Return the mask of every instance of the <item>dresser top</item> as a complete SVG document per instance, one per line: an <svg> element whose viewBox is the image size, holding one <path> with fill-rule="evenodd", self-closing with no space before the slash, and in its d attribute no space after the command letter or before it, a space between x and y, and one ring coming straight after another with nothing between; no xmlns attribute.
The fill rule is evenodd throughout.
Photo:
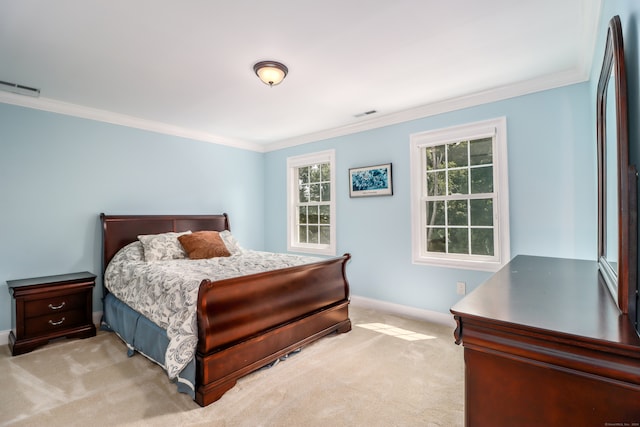
<svg viewBox="0 0 640 427"><path fill-rule="evenodd" d="M640 346L640 340L627 316L621 314L608 290L602 282L596 261L566 259L519 255L475 290L452 307L451 312L456 316L466 319L474 318L505 326L516 326L520 329L541 330L564 336L569 335L579 339L607 341L625 346Z"/></svg>
<svg viewBox="0 0 640 427"><path fill-rule="evenodd" d="M49 285L59 283L70 283L94 280L97 276L89 272L85 271L81 272L67 274L46 276L34 278L28 278L16 280L8 280L7 285L10 291L13 289L21 287L41 285Z"/></svg>

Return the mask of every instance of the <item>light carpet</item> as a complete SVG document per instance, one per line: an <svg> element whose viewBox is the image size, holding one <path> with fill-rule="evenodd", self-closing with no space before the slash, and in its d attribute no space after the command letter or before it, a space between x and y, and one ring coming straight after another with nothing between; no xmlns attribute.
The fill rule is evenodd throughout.
<svg viewBox="0 0 640 427"><path fill-rule="evenodd" d="M453 328L352 306L349 313L354 328L349 333L331 335L305 347L301 351L270 368L259 370L243 378L217 402L202 409L186 395L178 393L162 369L139 354L129 358L124 345L113 333L99 332L96 337L82 340L58 340L27 354L11 357L7 347L0 348L0 425L25 426L374 426L463 426L463 385L464 369L462 348L454 344ZM378 323L435 338L410 341L385 333L378 328L357 326Z"/></svg>

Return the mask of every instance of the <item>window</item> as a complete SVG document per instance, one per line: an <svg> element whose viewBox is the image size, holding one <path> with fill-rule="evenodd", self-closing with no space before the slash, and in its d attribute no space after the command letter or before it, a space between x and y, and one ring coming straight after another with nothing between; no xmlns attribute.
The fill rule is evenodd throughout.
<svg viewBox="0 0 640 427"><path fill-rule="evenodd" d="M302 252L330 255L335 255L336 251L335 214L335 176L334 172L335 154L334 150L287 158L288 180L288 250Z"/></svg>
<svg viewBox="0 0 640 427"><path fill-rule="evenodd" d="M411 135L412 232L413 262L450 267L495 271L510 259L509 232L507 159L506 148L506 118L501 118L483 122Z"/></svg>

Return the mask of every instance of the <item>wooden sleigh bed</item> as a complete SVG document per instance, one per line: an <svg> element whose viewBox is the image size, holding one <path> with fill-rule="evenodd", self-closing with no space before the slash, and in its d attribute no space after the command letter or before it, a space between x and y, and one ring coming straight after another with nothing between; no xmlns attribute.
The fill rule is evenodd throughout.
<svg viewBox="0 0 640 427"><path fill-rule="evenodd" d="M200 283L197 302L197 317L198 339L195 361L195 401L203 407L219 399L223 394L234 386L239 378L276 360L305 345L334 332L344 333L351 330L351 323L348 316L349 288L345 270L350 254L309 264L211 282L206 278ZM222 231L230 229L227 215L140 215L116 216L100 214L103 230L103 273L111 260L120 249L137 239L137 235L202 230Z"/></svg>

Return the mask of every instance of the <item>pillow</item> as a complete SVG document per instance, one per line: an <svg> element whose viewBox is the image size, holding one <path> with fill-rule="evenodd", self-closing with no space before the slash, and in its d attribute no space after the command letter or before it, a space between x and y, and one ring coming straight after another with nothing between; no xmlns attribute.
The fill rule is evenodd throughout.
<svg viewBox="0 0 640 427"><path fill-rule="evenodd" d="M182 259L186 258L186 254L177 238L183 235L190 234L192 231L187 231L182 233L170 232L152 235L139 235L138 239L142 244L144 252L145 261L159 261L177 259Z"/></svg>
<svg viewBox="0 0 640 427"><path fill-rule="evenodd" d="M140 241L135 241L120 249L112 259L112 261L117 260L121 262L123 261L130 262L136 262L145 261L143 249L142 245Z"/></svg>
<svg viewBox="0 0 640 427"><path fill-rule="evenodd" d="M234 236L233 236L229 230L225 230L218 233L224 242L229 252L233 255L244 252L244 248L241 248Z"/></svg>
<svg viewBox="0 0 640 427"><path fill-rule="evenodd" d="M218 231L198 231L187 235L179 236L178 239L190 259L205 259L217 257L227 257L231 255L220 235Z"/></svg>

